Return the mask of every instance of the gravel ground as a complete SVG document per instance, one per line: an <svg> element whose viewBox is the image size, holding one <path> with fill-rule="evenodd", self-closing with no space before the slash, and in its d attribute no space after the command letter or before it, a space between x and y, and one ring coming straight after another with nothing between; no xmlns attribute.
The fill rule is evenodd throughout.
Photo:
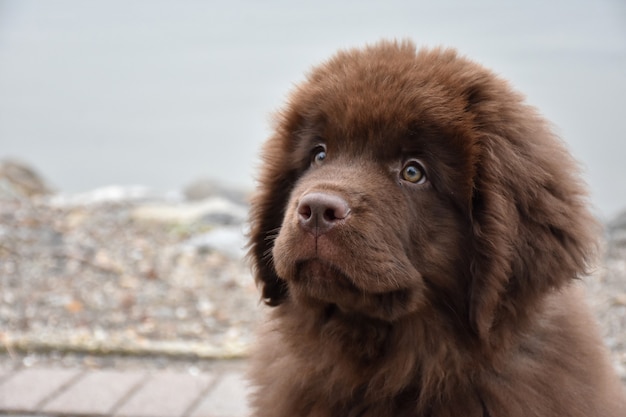
<svg viewBox="0 0 626 417"><path fill-rule="evenodd" d="M586 279L590 304L596 313L603 332L606 345L610 348L614 364L623 380L626 382L626 212L606 226L606 239L601 260L594 274Z"/></svg>
<svg viewBox="0 0 626 417"><path fill-rule="evenodd" d="M151 196L140 190L111 189L81 196L33 195L3 185L0 177L0 362L14 361L26 366L41 362L94 367L114 366L123 367L144 366L148 360L152 365L208 369L216 365L215 359L244 358L260 317L259 298L248 268L242 260L243 232L247 207L241 193L210 187L189 200L184 198L171 199ZM626 218L625 214L608 225L603 258L595 274L588 279L590 302L597 313L616 367L626 382Z"/></svg>
<svg viewBox="0 0 626 417"><path fill-rule="evenodd" d="M258 296L247 266L240 260L212 248L209 241L200 237L221 230L241 230L234 226L203 219L180 221L142 217L137 208L154 207L154 202L127 202L69 205L54 204L50 199L31 200L16 198L0 200L0 342L7 352L39 351L86 352L97 354L146 354L221 358L240 357L245 353L258 317ZM189 204L170 203L172 210L189 210Z"/></svg>

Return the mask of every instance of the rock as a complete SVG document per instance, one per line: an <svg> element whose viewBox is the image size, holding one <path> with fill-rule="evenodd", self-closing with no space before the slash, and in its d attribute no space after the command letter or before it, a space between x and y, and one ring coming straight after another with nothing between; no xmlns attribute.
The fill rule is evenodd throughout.
<svg viewBox="0 0 626 417"><path fill-rule="evenodd" d="M625 230L626 228L626 211L622 211L622 212L618 214L615 218L609 221L606 225L606 229L609 233L613 231L620 230Z"/></svg>
<svg viewBox="0 0 626 417"><path fill-rule="evenodd" d="M618 246L626 246L626 210L617 216L606 225L606 232L609 245Z"/></svg>
<svg viewBox="0 0 626 417"><path fill-rule="evenodd" d="M0 161L0 196L6 194L10 196L19 196L26 197L43 196L52 194L53 190L48 185L38 172L36 172L33 168L22 162L16 160L8 159Z"/></svg>
<svg viewBox="0 0 626 417"><path fill-rule="evenodd" d="M248 193L245 192L232 187L227 187L208 179L199 179L186 186L183 190L183 194L186 199L190 201L198 201L216 197L222 197L241 205L246 205L248 202Z"/></svg>
<svg viewBox="0 0 626 417"><path fill-rule="evenodd" d="M134 203L159 199L163 199L163 196L148 187L142 186L119 186L113 185L95 189L88 192L76 194L60 194L53 196L50 200L50 205L54 207L72 207L87 206L91 207L106 204Z"/></svg>
<svg viewBox="0 0 626 417"><path fill-rule="evenodd" d="M233 259L244 259L246 251L246 241L244 232L241 227L232 227L221 227L196 236L182 243L181 246L184 250L197 252L210 251L216 251L224 254Z"/></svg>
<svg viewBox="0 0 626 417"><path fill-rule="evenodd" d="M145 221L151 221L160 223L181 224L188 224L196 222L201 222L209 224L230 225L243 223L247 217L247 208L222 197L214 197L202 201L181 203L179 204L157 203L144 205L138 207L132 211L131 216L134 220Z"/></svg>

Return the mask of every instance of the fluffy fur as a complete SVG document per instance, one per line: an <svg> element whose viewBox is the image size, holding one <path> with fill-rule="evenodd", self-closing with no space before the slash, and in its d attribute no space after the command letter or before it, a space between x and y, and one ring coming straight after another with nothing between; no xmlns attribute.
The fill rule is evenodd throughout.
<svg viewBox="0 0 626 417"><path fill-rule="evenodd" d="M588 210L575 163L541 117L505 81L450 49L417 50L411 42L383 42L362 49L343 51L315 69L296 87L276 122L274 134L265 144L258 192L253 201L251 214L250 257L266 303L272 307L252 361L253 404L255 417L331 416L335 417L440 416L514 417L519 416L617 417L626 415L620 383L615 375L575 280L584 274L593 254L597 227Z"/></svg>

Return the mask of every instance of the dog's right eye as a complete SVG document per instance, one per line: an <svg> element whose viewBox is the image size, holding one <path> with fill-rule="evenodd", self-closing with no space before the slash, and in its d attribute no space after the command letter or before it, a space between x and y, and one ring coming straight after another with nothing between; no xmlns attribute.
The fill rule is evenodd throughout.
<svg viewBox="0 0 626 417"><path fill-rule="evenodd" d="M325 160L327 155L325 146L321 145L315 147L312 152L311 155L311 165L321 165L324 161Z"/></svg>

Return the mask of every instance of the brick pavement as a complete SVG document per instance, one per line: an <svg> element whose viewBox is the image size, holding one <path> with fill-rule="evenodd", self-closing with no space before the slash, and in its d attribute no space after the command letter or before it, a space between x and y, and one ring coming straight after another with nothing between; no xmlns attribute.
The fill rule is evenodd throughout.
<svg viewBox="0 0 626 417"><path fill-rule="evenodd" d="M0 368L0 415L11 416L70 416L155 417L247 417L249 413L246 400L248 391L241 367L223 367L217 370L190 373L182 370L162 370L66 369L49 365L18 369Z"/></svg>

